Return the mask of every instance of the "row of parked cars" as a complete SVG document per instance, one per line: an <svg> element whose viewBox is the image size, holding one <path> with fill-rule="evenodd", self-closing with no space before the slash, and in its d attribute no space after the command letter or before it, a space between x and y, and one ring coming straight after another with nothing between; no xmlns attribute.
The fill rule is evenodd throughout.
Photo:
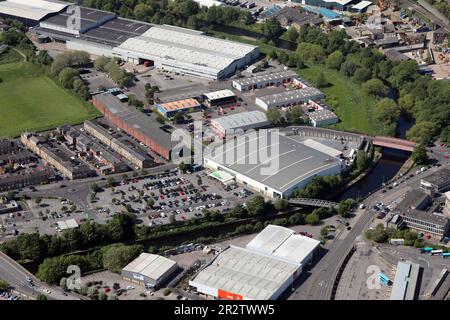
<svg viewBox="0 0 450 320"><path fill-rule="evenodd" d="M19 300L21 299L20 296L17 296L8 291L4 291L0 293L0 300Z"/></svg>

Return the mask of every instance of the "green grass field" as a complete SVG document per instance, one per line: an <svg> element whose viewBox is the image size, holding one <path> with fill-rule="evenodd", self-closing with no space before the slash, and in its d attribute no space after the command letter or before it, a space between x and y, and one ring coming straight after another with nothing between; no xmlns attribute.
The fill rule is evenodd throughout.
<svg viewBox="0 0 450 320"><path fill-rule="evenodd" d="M40 131L54 128L63 124L76 124L95 117L98 114L94 108L80 99L73 93L64 89L58 85L50 78L41 74L43 73L30 63L22 62L16 62L14 63L0 64L0 78L4 80L0 85L0 137L13 137L18 135L23 131Z"/></svg>
<svg viewBox="0 0 450 320"><path fill-rule="evenodd" d="M377 133L377 129L374 121L372 121L372 109L376 102L374 98L363 93L360 85L337 71L328 69L321 65L310 65L309 67L298 70L298 73L307 80L314 81L319 73L322 71L326 79L330 83L330 87L320 89L326 94L326 100L334 109L341 121L338 125L331 126L339 129L372 134Z"/></svg>

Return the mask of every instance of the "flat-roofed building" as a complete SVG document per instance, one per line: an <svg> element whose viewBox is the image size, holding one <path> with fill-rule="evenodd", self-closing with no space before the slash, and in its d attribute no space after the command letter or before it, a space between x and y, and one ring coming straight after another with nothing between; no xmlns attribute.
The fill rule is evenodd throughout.
<svg viewBox="0 0 450 320"><path fill-rule="evenodd" d="M210 123L211 127L218 132L221 137L223 137L227 134L231 134L236 133L237 130L242 130L241 133L246 130L251 129L255 129L264 127L270 125L270 121L268 121L267 117L264 112L258 111L251 111L247 112L244 112L222 117L218 118L212 119Z"/></svg>
<svg viewBox="0 0 450 320"><path fill-rule="evenodd" d="M428 192L444 192L450 189L450 168L446 167L442 167L437 171L421 179L420 186L422 189Z"/></svg>
<svg viewBox="0 0 450 320"><path fill-rule="evenodd" d="M397 264L397 268L391 293L390 300L415 300L416 296L416 290L418 287L418 276L419 278L420 265L413 263L409 261L399 261Z"/></svg>
<svg viewBox="0 0 450 320"><path fill-rule="evenodd" d="M156 107L159 112L166 117L170 118L171 117L178 113L187 113L196 112L201 110L201 104L197 100L193 99L183 99L185 100L180 100L159 104L157 104Z"/></svg>
<svg viewBox="0 0 450 320"><path fill-rule="evenodd" d="M154 152L170 161L172 149L176 146L176 142L171 140L171 134L161 129L157 122L153 121L145 114L133 107L119 101L116 97L109 93L105 93L94 96L93 101L94 106L104 115L106 119L134 138L146 145ZM124 144L117 140L110 143L113 144L118 148Z"/></svg>
<svg viewBox="0 0 450 320"><path fill-rule="evenodd" d="M70 4L68 3L54 0L50 1L42 0L9 0L0 2L0 17L16 19L24 23L26 27L31 27L36 25L43 19L51 15L62 11L67 8Z"/></svg>
<svg viewBox="0 0 450 320"><path fill-rule="evenodd" d="M78 222L74 219L69 219L67 220L59 221L58 220L57 225L60 231L76 228L80 227L79 226Z"/></svg>
<svg viewBox="0 0 450 320"><path fill-rule="evenodd" d="M301 273L304 267L311 262L314 254L318 248L320 242L300 235L296 235L294 231L280 226L269 225L260 233L244 248L231 245L224 250L212 261L201 270L189 281L189 285L193 287L200 293L220 299L235 300L276 300L290 286Z"/></svg>
<svg viewBox="0 0 450 320"><path fill-rule="evenodd" d="M400 219L397 224L400 225L404 224L406 227L437 239L441 239L448 233L449 227L449 221L448 217L441 213L435 212L423 211L431 203L431 199L424 191L413 189L405 197L397 206L394 210L395 213L399 215Z"/></svg>
<svg viewBox="0 0 450 320"><path fill-rule="evenodd" d="M282 198L290 196L297 189L302 188L318 175L323 176L340 174L344 165L344 161L307 146L295 139L280 134L274 129L255 132L246 133L224 143L219 143L208 146L204 153L204 166L214 171L219 170L227 172L235 177L236 182L272 198Z"/></svg>
<svg viewBox="0 0 450 320"><path fill-rule="evenodd" d="M323 100L315 100L317 101L310 100L309 102L307 115L310 119L311 123L314 127L318 127L325 126L338 123L339 119L337 115L332 111L331 112L331 107L326 104Z"/></svg>
<svg viewBox="0 0 450 320"><path fill-rule="evenodd" d="M450 191L449 191L444 194L445 198L444 207L443 212L445 216L449 219L450 219Z"/></svg>
<svg viewBox="0 0 450 320"><path fill-rule="evenodd" d="M226 90L222 90L211 92L205 93L204 96L204 104L209 107L221 107L230 106L236 104L237 99L235 94L230 90L228 89L224 89Z"/></svg>
<svg viewBox="0 0 450 320"><path fill-rule="evenodd" d="M364 0L356 4L351 7L351 11L359 13L363 13L363 12L367 11L368 7L369 7L374 4L373 2Z"/></svg>
<svg viewBox="0 0 450 320"><path fill-rule="evenodd" d="M318 89L313 87L306 87L300 89L278 93L255 98L255 103L260 107L267 111L272 108L276 108L287 107L295 105L307 103L310 100L322 99L326 96Z"/></svg>
<svg viewBox="0 0 450 320"><path fill-rule="evenodd" d="M240 91L248 91L262 88L272 86L279 86L285 83L291 82L297 75L296 71L290 70L278 71L280 72L267 73L246 78L238 79L232 81L232 86L236 89Z"/></svg>
<svg viewBox="0 0 450 320"><path fill-rule="evenodd" d="M118 46L113 49L113 56L121 58L126 61L138 64L148 61L152 61L156 67L191 75L214 79L222 79L234 74L235 71L249 64L259 56L259 47L217 38L206 36L204 32L167 25L153 26L140 36L130 38Z"/></svg>
<svg viewBox="0 0 450 320"><path fill-rule="evenodd" d="M70 24L71 18L74 12L68 10L57 15L53 15L40 22L40 27L71 34L78 35L82 34L90 30L98 27L102 25L108 21L112 20L116 18L116 14L109 12L88 8L83 7L79 7L78 11L79 17L78 23L74 24Z"/></svg>
<svg viewBox="0 0 450 320"><path fill-rule="evenodd" d="M168 280L177 271L178 267L177 263L174 261L159 255L145 253L141 253L138 257L122 269L121 275L124 279L147 287L156 288Z"/></svg>

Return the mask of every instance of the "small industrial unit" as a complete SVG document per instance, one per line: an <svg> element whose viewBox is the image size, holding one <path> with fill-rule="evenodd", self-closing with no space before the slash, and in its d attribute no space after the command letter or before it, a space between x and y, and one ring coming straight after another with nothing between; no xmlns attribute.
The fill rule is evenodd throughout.
<svg viewBox="0 0 450 320"><path fill-rule="evenodd" d="M137 258L123 268L121 274L124 279L140 285L142 285L148 288L157 288L171 277L177 270L178 266L176 262L162 256L148 253L141 253L138 258Z"/></svg>

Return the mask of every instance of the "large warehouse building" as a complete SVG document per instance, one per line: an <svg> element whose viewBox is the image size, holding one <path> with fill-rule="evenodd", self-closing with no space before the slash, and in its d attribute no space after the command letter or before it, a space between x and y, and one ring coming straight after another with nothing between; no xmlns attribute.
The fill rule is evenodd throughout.
<svg viewBox="0 0 450 320"><path fill-rule="evenodd" d="M241 132L251 129L255 129L271 125L270 122L267 118L266 114L260 111L250 111L217 118L211 120L210 124L213 129L223 138L227 134L233 134L237 130L242 130Z"/></svg>
<svg viewBox="0 0 450 320"><path fill-rule="evenodd" d="M128 39L119 46L113 49L113 55L121 58L127 61L139 64L146 60L154 62L155 66L169 70L202 77L216 79L221 79L229 76L250 63L259 56L259 49L254 46L205 36L203 32L167 25L161 26L153 26L142 35Z"/></svg>
<svg viewBox="0 0 450 320"><path fill-rule="evenodd" d="M51 0L52 1L40 0L8 0L0 2L0 17L7 18L11 18L16 19L24 23L25 26L30 27L38 25L40 21L47 17L61 12L69 6L69 3Z"/></svg>
<svg viewBox="0 0 450 320"><path fill-rule="evenodd" d="M236 181L269 197L282 198L290 196L295 190L303 187L311 181L316 175L323 176L340 174L344 165L343 160L326 153L322 150L312 148L294 139L280 134L272 130L271 134L263 136L266 132L254 132L240 136L235 140L231 140L224 144L219 144L206 148L204 155L204 166L214 171L219 170L224 171L234 176ZM268 144L261 147L261 143Z"/></svg>
<svg viewBox="0 0 450 320"><path fill-rule="evenodd" d="M93 96L93 105L104 115L106 119L131 136L143 143L156 153L168 160L171 160L171 153L177 142L171 140L171 134L163 130L153 121L140 111L133 107L121 102L116 97L109 93L105 93Z"/></svg>
<svg viewBox="0 0 450 320"><path fill-rule="evenodd" d="M306 266L312 261L313 257L319 246L320 241L296 234L293 230L281 226L269 225L244 248L231 245L224 250L189 281L189 285L195 288L199 292L215 298L233 300L275 300L292 284Z"/></svg>
<svg viewBox="0 0 450 320"><path fill-rule="evenodd" d="M71 4L54 0L8 0L0 3L0 17L19 19L28 27L33 27L32 31L39 36L46 36L56 41L64 42L69 50L84 50L93 55L102 56L117 57L135 64L141 64L147 61L159 68L210 79L221 79L233 75L237 70L245 67L253 62L259 55L259 47L207 36L203 32L169 25L156 25L117 17L116 14L100 10L73 6ZM80 17L79 22L72 18L75 13L79 13Z"/></svg>
<svg viewBox="0 0 450 320"><path fill-rule="evenodd" d="M141 253L138 258L137 258L123 268L121 273L123 278L129 281L148 287L157 287L168 280L177 270L178 266L176 262L162 256L156 255L155 254Z"/></svg>

